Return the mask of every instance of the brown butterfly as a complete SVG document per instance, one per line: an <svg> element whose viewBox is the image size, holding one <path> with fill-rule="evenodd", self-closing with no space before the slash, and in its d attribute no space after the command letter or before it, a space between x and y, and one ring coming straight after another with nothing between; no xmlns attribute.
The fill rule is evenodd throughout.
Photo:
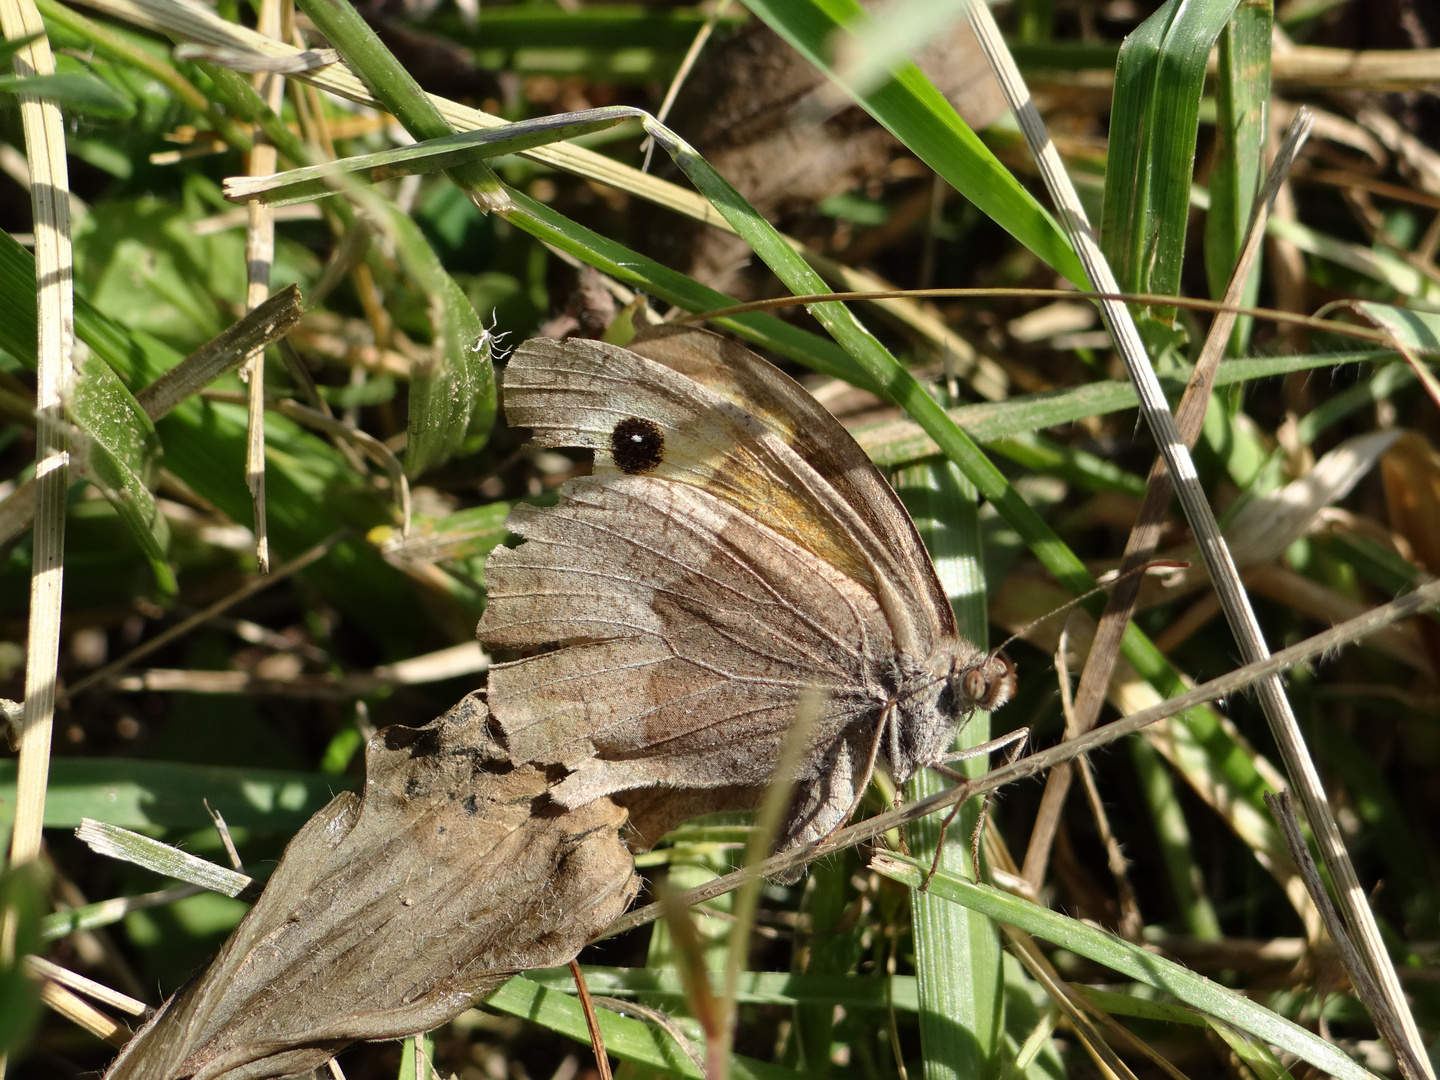
<svg viewBox="0 0 1440 1080"><path fill-rule="evenodd" d="M644 804L647 788L690 789L689 812L751 804L770 779L802 699L819 701L795 777L795 794L774 846L779 851L827 836L849 818L881 758L899 783L942 759L971 711L1002 706L1014 693L1014 666L964 639L914 526L891 487L841 425L798 384L751 352L707 331L671 327L651 329L625 349L592 340L532 340L518 347L503 376L507 422L532 429L539 445L593 449L593 475L566 483L554 508L517 507L506 525L525 542L493 551L485 568L489 602L477 633L491 648L561 647L491 669L488 702L514 760L559 763L570 771L550 792L566 808L625 791Z"/></svg>

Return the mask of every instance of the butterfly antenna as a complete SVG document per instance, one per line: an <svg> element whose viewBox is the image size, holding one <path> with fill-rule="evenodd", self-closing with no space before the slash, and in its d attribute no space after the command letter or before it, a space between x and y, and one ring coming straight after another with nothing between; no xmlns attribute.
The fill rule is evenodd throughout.
<svg viewBox="0 0 1440 1080"><path fill-rule="evenodd" d="M1122 581L1135 575L1161 569L1185 569L1191 565L1188 561L1178 560L1152 560L1131 568L1109 580L1101 583L1020 628L1003 642L991 650L989 655L993 657L999 654L1010 644L1030 632L1033 628L1058 615L1068 611L1099 593L1107 591Z"/></svg>

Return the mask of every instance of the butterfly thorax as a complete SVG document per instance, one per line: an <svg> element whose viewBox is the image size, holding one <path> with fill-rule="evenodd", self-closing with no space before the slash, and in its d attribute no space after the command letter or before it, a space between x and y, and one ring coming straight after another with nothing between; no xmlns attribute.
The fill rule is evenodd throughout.
<svg viewBox="0 0 1440 1080"><path fill-rule="evenodd" d="M901 657L897 690L894 700L891 738L885 740L892 773L897 782L906 782L922 767L939 762L952 747L956 735L976 709L991 711L1005 704L1013 695L1015 687L1014 665L1003 656L979 652L966 642L954 641L941 645L925 663Z"/></svg>

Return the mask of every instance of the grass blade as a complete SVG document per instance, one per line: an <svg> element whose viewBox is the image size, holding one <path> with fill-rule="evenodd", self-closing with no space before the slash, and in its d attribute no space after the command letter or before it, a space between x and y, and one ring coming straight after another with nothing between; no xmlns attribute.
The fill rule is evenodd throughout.
<svg viewBox="0 0 1440 1080"><path fill-rule="evenodd" d="M869 18L854 0L783 0L755 0L747 6L816 67L857 97L856 101L947 182L1060 274L1082 288L1087 279L1072 248L1054 221L980 141L930 81L911 62L899 67L888 81L865 93L841 81L831 61L834 42L852 36Z"/></svg>
<svg viewBox="0 0 1440 1080"><path fill-rule="evenodd" d="M1004 978L999 937L990 919L926 893L912 889L911 904L917 980L919 987L921 1042L926 1080L997 1076L1004 1021ZM961 635L983 649L986 641L985 586L975 491L947 460L913 467L897 475L896 488L915 521L956 614ZM952 835L941 856L941 866L956 876L972 876L969 839L978 818L980 803L972 800L952 824ZM934 815L912 824L906 831L908 846L921 860L932 859L940 839L940 820ZM977 711L957 736L956 750L976 745L990 738L990 715ZM906 785L906 799L919 799L938 791L945 785L937 775L924 769ZM980 758L959 765L970 775L980 775L987 763Z"/></svg>
<svg viewBox="0 0 1440 1080"><path fill-rule="evenodd" d="M1270 93L1270 48L1274 7L1266 0L1242 0L1220 37L1218 76L1216 82L1216 142L1214 163L1209 180L1211 200L1205 228L1205 264L1211 298L1222 298L1242 247L1253 202L1261 178L1267 130L1267 109ZM1239 354L1249 338L1251 320L1241 317L1231 336L1231 351ZM1254 304L1259 289L1260 267L1258 259L1239 302L1247 306Z"/></svg>
<svg viewBox="0 0 1440 1080"><path fill-rule="evenodd" d="M668 1035L642 1022L603 1008L596 1013L608 1053L621 1060L666 1074L704 1080L702 1072L684 1051L673 1044ZM588 1046L588 1030L580 1003L566 994L547 988L522 977L512 979L484 1000L488 1008L525 1018ZM732 1053L730 1060L731 1080L800 1080L802 1073Z"/></svg>
<svg viewBox="0 0 1440 1080"><path fill-rule="evenodd" d="M78 471L93 483L115 508L151 564L160 591L173 596L179 587L168 564L169 528L165 517L159 512L151 486L160 455L160 445L152 420L108 364L88 350L67 399L67 414L79 433L71 453Z"/></svg>
<svg viewBox="0 0 1440 1080"><path fill-rule="evenodd" d="M77 828L83 818L92 818L124 828L193 830L214 827L204 805L206 800L223 814L233 828L255 828L283 833L295 831L339 790L355 785L357 778L303 772L126 759L70 757L57 758L52 769L51 792L46 807L45 828ZM0 830L8 830L13 821L16 768L14 760L0 761Z"/></svg>
<svg viewBox="0 0 1440 1080"><path fill-rule="evenodd" d="M933 878L929 891L951 902L961 904L1050 941L1176 999L1294 1055L1341 1080L1376 1080L1373 1074L1351 1060L1341 1050L1311 1032L1238 994L1154 953L1080 921L1059 914L989 886L973 883L943 872ZM871 864L880 873L913 886L918 884L927 867L916 860L890 853L878 854Z"/></svg>
<svg viewBox="0 0 1440 1080"><path fill-rule="evenodd" d="M64 117L56 105L25 96L19 102L29 173L36 248L30 280L17 295L17 306L29 308L28 297L36 296L36 415L35 474L37 479L26 645L23 717L17 733L19 753L15 817L8 866L20 866L39 857L54 719L64 577L68 464L62 416L62 388L71 371L75 317L72 243ZM28 0L0 0L0 28L9 40L33 39L14 54L13 63L17 75L51 75L56 66L39 14ZM3 936L11 942L18 911L0 911Z"/></svg>
<svg viewBox="0 0 1440 1080"><path fill-rule="evenodd" d="M1208 54L1234 9L1236 0L1213 0L1197 3L1169 0L1125 40L1118 60L1106 169L1105 199L1100 228L1103 250L1123 291L1176 294L1179 287L1199 119L1199 108ZM1158 332L1173 320L1173 309L1152 309L1150 328Z"/></svg>

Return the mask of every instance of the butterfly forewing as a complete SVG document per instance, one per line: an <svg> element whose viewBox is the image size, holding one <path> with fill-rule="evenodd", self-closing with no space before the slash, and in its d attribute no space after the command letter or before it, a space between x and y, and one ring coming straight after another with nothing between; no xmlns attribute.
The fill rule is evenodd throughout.
<svg viewBox="0 0 1440 1080"><path fill-rule="evenodd" d="M863 450L833 416L798 383L749 350L721 336L693 327L658 326L644 329L629 349L688 377L737 406L771 430L805 460L847 503L894 555L894 570L908 580L907 592L921 602L922 613L931 624L923 630L925 645L957 634L953 613L910 517L888 483Z"/></svg>
<svg viewBox="0 0 1440 1080"><path fill-rule="evenodd" d="M535 339L519 347L504 376L506 418L512 425L530 427L543 445L588 447L595 450L597 475L616 469L616 430L638 419L652 425L661 442L656 463L642 474L699 487L736 507L825 560L878 594L900 639L917 651L927 651L938 638L953 637L953 618L933 603L940 590L927 563L928 578L911 571L914 554L925 557L904 514L870 514L885 530L877 535L846 495L804 459L766 420L792 427L805 417L752 413L682 373L630 351L596 341ZM837 439L854 442L817 404ZM739 350L782 382L784 375L746 351ZM890 491L874 472L876 490Z"/></svg>

